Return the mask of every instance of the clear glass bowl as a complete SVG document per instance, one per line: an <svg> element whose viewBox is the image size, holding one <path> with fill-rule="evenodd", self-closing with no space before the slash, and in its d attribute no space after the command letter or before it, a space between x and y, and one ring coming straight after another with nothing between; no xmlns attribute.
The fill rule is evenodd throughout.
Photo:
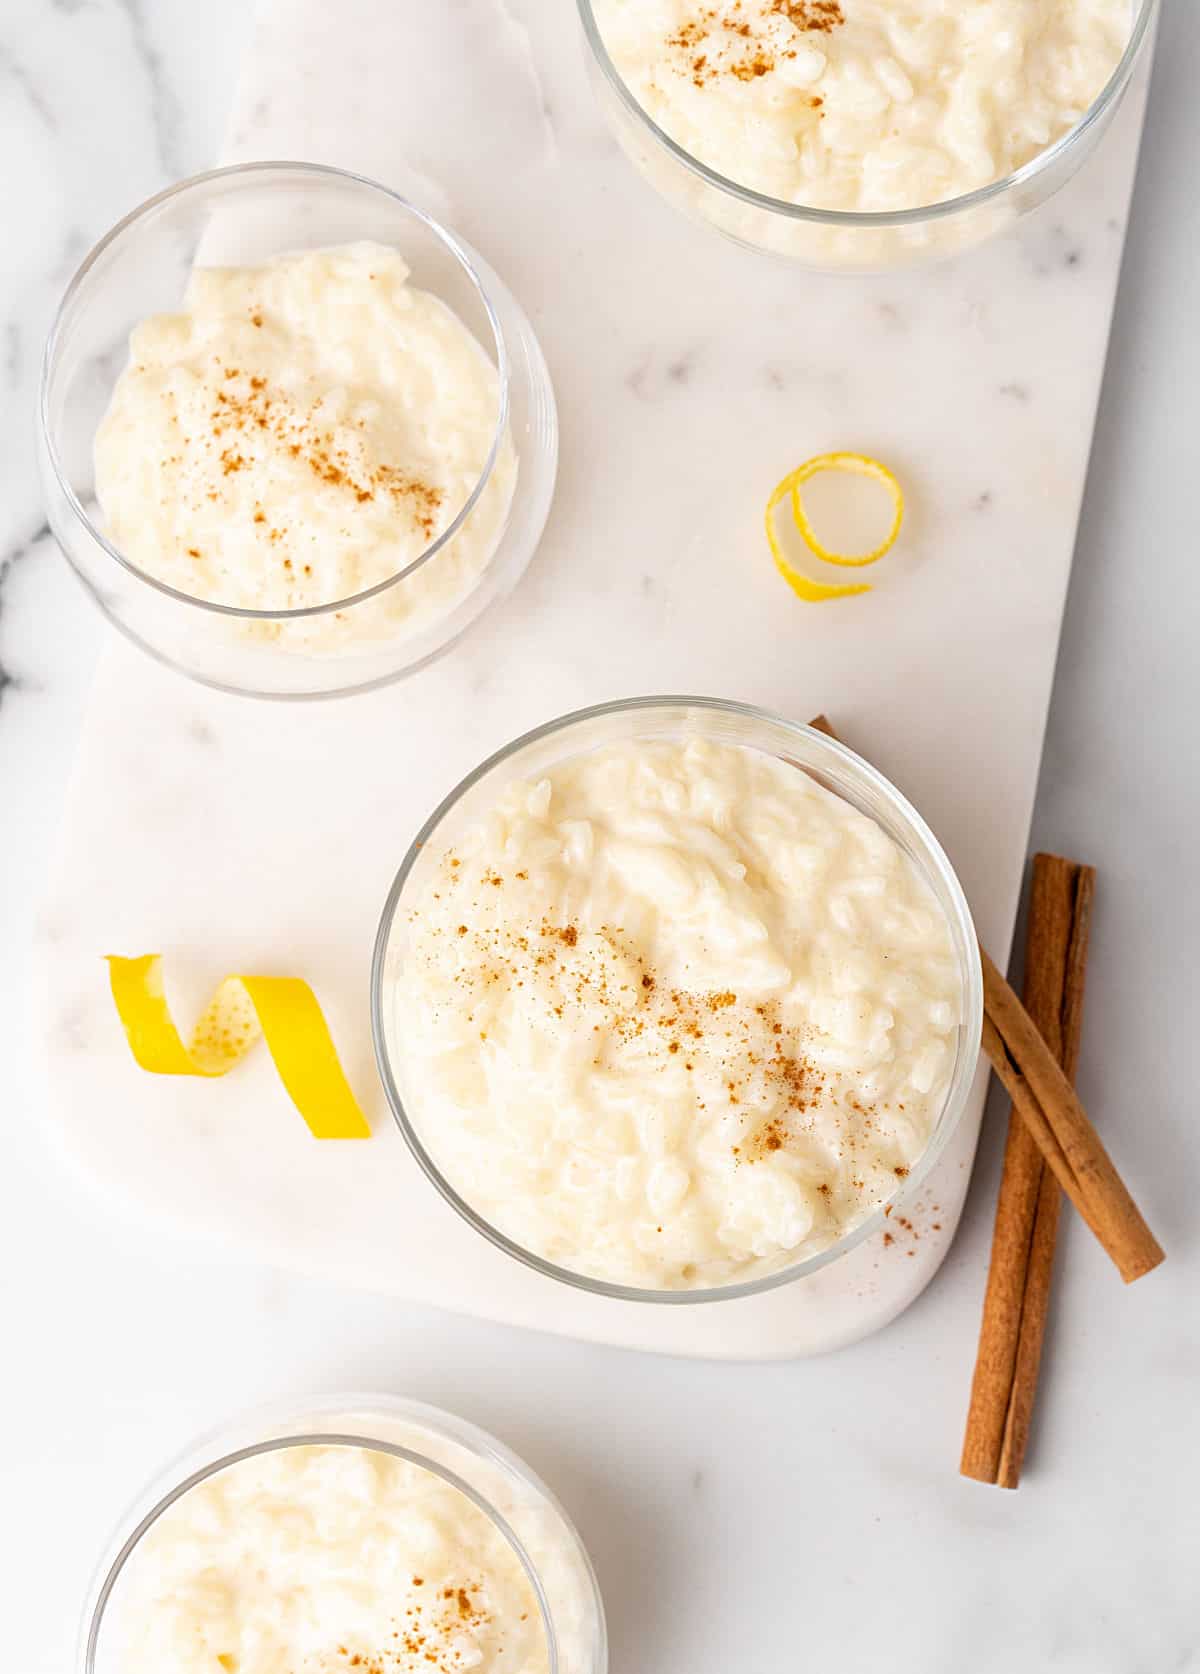
<svg viewBox="0 0 1200 1674"><path fill-rule="evenodd" d="M963 890L939 843L916 811L882 775L840 743L811 728L747 705L711 698L664 696L622 700L568 714L522 736L484 762L452 791L418 832L389 891L376 940L371 977L372 1024L377 1062L391 1111L421 1169L455 1210L493 1245L545 1276L592 1293L627 1300L669 1304L695 1304L754 1295L812 1273L844 1255L879 1229L887 1212L917 1195L963 1115L979 1056L983 1014L982 979L977 939ZM656 1289L615 1284L555 1264L526 1249L488 1222L445 1178L422 1141L419 1120L406 1105L396 1007L396 973L404 961L409 906L435 872L443 852L483 818L513 780L538 777L566 757L631 740L678 740L690 738L753 748L803 770L879 824L910 859L945 913L959 967L963 1002L953 1067L942 1108L927 1148L890 1201L827 1248L745 1281L710 1288Z"/></svg>
<svg viewBox="0 0 1200 1674"><path fill-rule="evenodd" d="M530 1580L541 1611L546 1636L550 1674L606 1674L608 1662L604 1613L594 1573L578 1534L554 1496L520 1459L483 1431L430 1405L388 1396L352 1394L253 1412L199 1439L147 1486L122 1520L95 1575L82 1619L77 1666L80 1674L122 1674L120 1615L142 1540L158 1519L192 1488L241 1460L285 1446L355 1446L388 1453L428 1470L465 1494L491 1521L512 1548Z"/></svg>
<svg viewBox="0 0 1200 1674"><path fill-rule="evenodd" d="M1011 175L955 198L920 208L874 213L820 210L763 195L724 176L690 154L652 120L615 68L595 19L593 0L576 0L587 44L588 68L598 101L626 155L667 201L742 244L819 272L884 272L953 255L1006 230L1064 185L1095 147L1114 116L1149 37L1159 0L1130 0L1134 20L1128 45L1110 80L1080 121L1065 135Z"/></svg>
<svg viewBox="0 0 1200 1674"><path fill-rule="evenodd" d="M379 184L336 169L281 161L240 165L191 178L155 196L120 222L89 254L66 290L46 346L40 403L39 452L50 526L67 558L111 622L155 658L211 686L242 694L283 698L317 697L369 689L414 671L445 650L520 577L540 538L552 498L557 461L557 418L550 377L530 323L510 292L477 253L419 209ZM351 598L286 612L241 609L198 599L161 583L132 564L105 535L94 492L94 436L128 356L129 331L148 315L178 310L194 265L255 265L281 254L371 240L396 248L411 268L413 284L438 296L466 325L498 369L498 408L488 464L457 518L423 553L388 580ZM519 461L513 497L490 558L473 587L446 612L406 633L386 630L387 594L412 585L468 521L483 494L506 429ZM337 649L323 648L323 628L338 614Z"/></svg>

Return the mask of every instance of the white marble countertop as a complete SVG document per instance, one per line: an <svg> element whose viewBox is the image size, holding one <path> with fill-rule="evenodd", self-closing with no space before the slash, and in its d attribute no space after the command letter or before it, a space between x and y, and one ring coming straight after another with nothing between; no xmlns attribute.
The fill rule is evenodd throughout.
<svg viewBox="0 0 1200 1674"><path fill-rule="evenodd" d="M1123 1293L1092 1241L1068 1224L1030 1468L1015 1497L959 1481L955 1470L982 1290L1002 1122L990 1122L962 1229L938 1279L896 1326L843 1355L754 1368L675 1362L510 1331L246 1266L219 1267L183 1246L146 1244L79 1193L41 1144L26 1063L27 946L102 624L42 534L30 416L40 345L57 292L91 240L137 197L210 161L219 144L249 8L218 0L199 8L182 0L11 0L0 22L0 123L7 144L10 236L0 257L0 838L0 1033L10 1148L1 1232L8 1347L0 1410L10 1440L1 1469L0 1601L6 1674L60 1674L70 1667L75 1620L90 1566L124 1502L165 1456L222 1414L276 1393L349 1386L398 1389L455 1408L506 1437L559 1489L595 1557L609 1610L615 1674L784 1674L801 1654L857 1672L1149 1674L1200 1667L1195 1581L1200 1569L1195 1393L1200 1357L1193 1202L1200 1184L1189 1060L1200 905L1184 852L1200 811L1193 534L1200 349L1191 305L1200 145L1192 92L1200 80L1200 17L1188 6L1167 9L1036 812L1035 843L1081 853L1101 868L1082 1091L1121 1156L1137 1156L1139 1192L1171 1256L1162 1273Z"/></svg>

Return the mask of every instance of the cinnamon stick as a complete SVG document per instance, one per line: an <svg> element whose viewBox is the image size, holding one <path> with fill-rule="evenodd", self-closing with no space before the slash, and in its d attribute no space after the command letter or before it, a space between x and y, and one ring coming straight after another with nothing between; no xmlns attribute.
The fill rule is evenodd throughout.
<svg viewBox="0 0 1200 1674"><path fill-rule="evenodd" d="M1118 1173L1064 1073L1014 992L985 952L981 949L984 983L983 1049L1062 1187L1128 1283L1154 1269L1163 1259L1163 1253ZM822 715L812 724L830 737L837 736L827 719Z"/></svg>
<svg viewBox="0 0 1200 1674"><path fill-rule="evenodd" d="M983 1048L1063 1189L1110 1256L1126 1284L1146 1274L1163 1261L1164 1254L1120 1176L1061 1067L1010 986L982 949L985 1013Z"/></svg>
<svg viewBox="0 0 1200 1674"><path fill-rule="evenodd" d="M979 1340L960 1469L968 1477L1012 1489L1018 1485L1030 1428L1048 1310L1061 1197L1060 1189L1028 1127L1015 1107L1010 1115ZM1027 934L1024 997L1026 1008L1068 1077L1074 1079L1080 1050L1086 966L1095 875L1093 868L1053 855L1039 854L1034 858Z"/></svg>

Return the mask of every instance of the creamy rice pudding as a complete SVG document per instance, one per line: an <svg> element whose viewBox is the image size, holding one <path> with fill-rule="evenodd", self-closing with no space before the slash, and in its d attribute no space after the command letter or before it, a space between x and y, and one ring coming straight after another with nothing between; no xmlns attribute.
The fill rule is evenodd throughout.
<svg viewBox="0 0 1200 1674"><path fill-rule="evenodd" d="M691 155L729 179L784 202L831 210L874 212L913 208L951 199L1010 174L1070 131L1100 94L1120 60L1133 26L1131 0L977 0L952 6L941 0L593 0L596 22L614 65L650 118Z"/></svg>
<svg viewBox="0 0 1200 1674"><path fill-rule="evenodd" d="M461 1491L422 1466L367 1446L285 1447L230 1464L188 1491L164 1512L139 1545L120 1615L122 1674L371 1674L461 1674L480 1668L500 1674L545 1674L549 1666L544 1622L532 1584L513 1547L492 1520Z"/></svg>
<svg viewBox="0 0 1200 1674"><path fill-rule="evenodd" d="M893 1195L928 1145L952 1074L962 1001L960 976L947 919L912 863L881 827L798 769L750 747L694 741L624 743L565 758L537 780L511 784L485 818L434 862L413 896L388 975L403 1098L411 1122L443 1176L478 1214L525 1249L568 1269L640 1288L707 1287L748 1280L834 1243Z"/></svg>
<svg viewBox="0 0 1200 1674"><path fill-rule="evenodd" d="M132 332L129 358L95 440L96 491L107 532L123 556L150 576L190 596L235 607L282 612L335 603L387 581L419 557L463 509L486 468L499 421L498 371L465 325L439 298L413 287L399 252L375 243L358 244L279 257L258 267L194 269L181 313L150 317ZM501 538L516 478L516 456L506 434L480 499L447 545L405 580L352 611L254 628L317 649L362 637L411 634L448 612L475 584Z"/></svg>

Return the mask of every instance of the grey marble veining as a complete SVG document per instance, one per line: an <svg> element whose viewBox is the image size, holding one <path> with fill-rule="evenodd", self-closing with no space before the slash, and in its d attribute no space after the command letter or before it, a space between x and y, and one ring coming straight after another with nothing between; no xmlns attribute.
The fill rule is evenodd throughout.
<svg viewBox="0 0 1200 1674"><path fill-rule="evenodd" d="M25 587L15 603L14 562L28 553L29 567L40 569L52 558L49 544L38 538L45 521L35 468L34 413L42 349L59 293L89 246L120 214L181 173L207 165L221 141L240 54L251 22L247 10L234 4L222 17L182 0L10 0L0 15L0 130L5 148L4 195L8 229L0 262L0 598L8 607L0 631L0 664L31 692L50 683L59 647L47 623L40 634L21 625ZM9 718L17 708L11 684L7 686Z"/></svg>

